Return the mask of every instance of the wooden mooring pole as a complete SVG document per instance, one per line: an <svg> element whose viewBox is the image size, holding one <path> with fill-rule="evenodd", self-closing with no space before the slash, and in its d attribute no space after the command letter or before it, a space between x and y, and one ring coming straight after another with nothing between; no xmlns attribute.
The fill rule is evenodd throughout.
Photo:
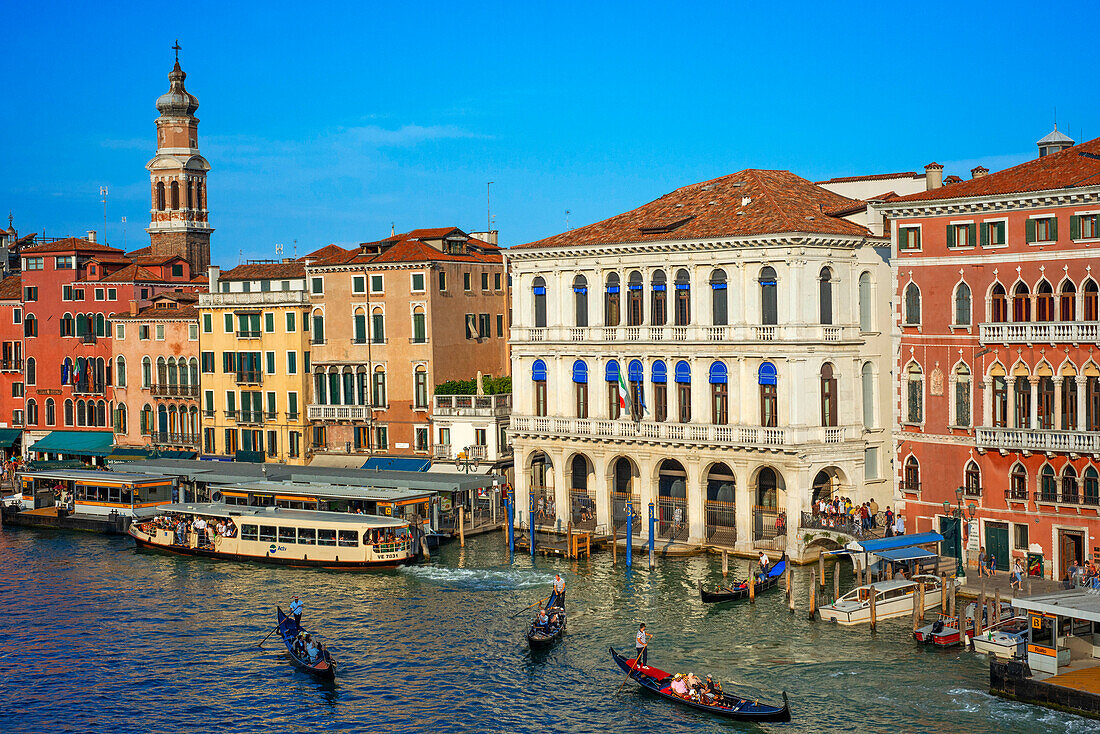
<svg viewBox="0 0 1100 734"><path fill-rule="evenodd" d="M913 604L912 615L912 628L914 632L918 629L918 622L920 615L921 600L918 591L914 590L912 597Z"/></svg>
<svg viewBox="0 0 1100 734"><path fill-rule="evenodd" d="M870 630L872 633L875 631L877 622L876 597L876 590L873 584L870 588L869 604L870 620Z"/></svg>
<svg viewBox="0 0 1100 734"><path fill-rule="evenodd" d="M788 602L789 610L792 614L794 611L794 599L792 589L792 571L790 562L788 562L785 570L786 590L786 594Z"/></svg>
<svg viewBox="0 0 1100 734"><path fill-rule="evenodd" d="M919 607L919 617L920 621L923 621L925 617L925 610L926 606L925 597L925 586L923 581L918 583Z"/></svg>
<svg viewBox="0 0 1100 734"><path fill-rule="evenodd" d="M947 614L947 578L946 573L941 573L941 614Z"/></svg>
<svg viewBox="0 0 1100 734"><path fill-rule="evenodd" d="M755 591L756 579L754 575L751 575L748 581L749 597L750 603L755 604Z"/></svg>
<svg viewBox="0 0 1100 734"><path fill-rule="evenodd" d="M822 589L824 589L825 585L824 556L823 550L818 555L818 580Z"/></svg>
<svg viewBox="0 0 1100 734"><path fill-rule="evenodd" d="M951 617L956 617L955 579L951 577L948 581L948 588L946 592L949 596L948 605L948 615Z"/></svg>
<svg viewBox="0 0 1100 734"><path fill-rule="evenodd" d="M816 616L816 597L817 589L816 570L811 572L811 583L809 587L809 618L812 622Z"/></svg>
<svg viewBox="0 0 1100 734"><path fill-rule="evenodd" d="M983 580L978 600L975 606L974 625L974 636L976 637L981 634L982 628L982 616L987 612L985 581ZM994 621L992 615L990 618L990 625Z"/></svg>
<svg viewBox="0 0 1100 734"><path fill-rule="evenodd" d="M839 570L841 564L839 560L834 562L833 575L833 581L834 601L839 598Z"/></svg>
<svg viewBox="0 0 1100 734"><path fill-rule="evenodd" d="M573 534L572 513L571 511L567 523L567 558L574 558L573 547Z"/></svg>
<svg viewBox="0 0 1100 734"><path fill-rule="evenodd" d="M998 621L1000 619L1001 607L1001 603L1000 592L997 588L994 593L994 599L997 617Z"/></svg>
<svg viewBox="0 0 1100 734"><path fill-rule="evenodd" d="M728 550L723 549L721 553L722 557L722 573L723 577L728 576Z"/></svg>
<svg viewBox="0 0 1100 734"><path fill-rule="evenodd" d="M458 519L460 543L460 547L465 547L465 542L464 521L465 509L462 505L458 509Z"/></svg>

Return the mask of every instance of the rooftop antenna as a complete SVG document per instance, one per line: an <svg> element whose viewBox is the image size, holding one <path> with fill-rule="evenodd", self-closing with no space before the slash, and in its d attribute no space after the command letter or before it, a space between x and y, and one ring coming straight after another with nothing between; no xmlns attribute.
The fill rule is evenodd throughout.
<svg viewBox="0 0 1100 734"><path fill-rule="evenodd" d="M395 236L395 222L391 221L391 236Z"/></svg>
<svg viewBox="0 0 1100 734"><path fill-rule="evenodd" d="M243 263L243 249L239 249L239 254L238 265L239 265Z"/></svg>
<svg viewBox="0 0 1100 734"><path fill-rule="evenodd" d="M103 233L103 240L105 244L107 240L107 210L108 186L100 186L100 194L103 207L104 224Z"/></svg>
<svg viewBox="0 0 1100 734"><path fill-rule="evenodd" d="M275 243L275 253L277 259L281 257L284 251L284 246L280 243Z"/></svg>
<svg viewBox="0 0 1100 734"><path fill-rule="evenodd" d="M566 209L568 210L565 210L565 226L567 231L570 230L569 219L570 213L571 215L571 210Z"/></svg>
<svg viewBox="0 0 1100 734"><path fill-rule="evenodd" d="M122 231L123 236L122 240L123 250L127 249L126 248L126 227L127 219L126 215L121 217Z"/></svg>
<svg viewBox="0 0 1100 734"><path fill-rule="evenodd" d="M295 238L293 241L293 251L292 249L294 259L297 259L297 241Z"/></svg>
<svg viewBox="0 0 1100 734"><path fill-rule="evenodd" d="M491 202L490 193L490 187L495 182L491 181L487 183L487 232L491 232L492 230Z"/></svg>

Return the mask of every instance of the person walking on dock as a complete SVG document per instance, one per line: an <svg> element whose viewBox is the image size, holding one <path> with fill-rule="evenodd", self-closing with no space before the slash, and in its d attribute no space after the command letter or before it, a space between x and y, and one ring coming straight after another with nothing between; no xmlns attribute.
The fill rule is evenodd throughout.
<svg viewBox="0 0 1100 734"><path fill-rule="evenodd" d="M636 635L636 660L640 660L641 667L648 667L647 663L648 659L648 641L652 634L646 632L646 627L645 623L641 623L638 631Z"/></svg>
<svg viewBox="0 0 1100 734"><path fill-rule="evenodd" d="M979 578L988 574L986 551L985 547L981 545L978 558L979 572Z"/></svg>
<svg viewBox="0 0 1100 734"><path fill-rule="evenodd" d="M290 611L294 618L297 630L302 630L300 621L303 613L303 605L298 596L294 596L292 603L290 605Z"/></svg>

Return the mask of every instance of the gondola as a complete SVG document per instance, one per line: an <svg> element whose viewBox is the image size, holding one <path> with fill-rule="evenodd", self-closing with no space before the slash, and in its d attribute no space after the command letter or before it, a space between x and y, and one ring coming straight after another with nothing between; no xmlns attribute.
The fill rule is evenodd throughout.
<svg viewBox="0 0 1100 734"><path fill-rule="evenodd" d="M323 649L322 659L312 663L306 657L297 655L294 650L293 645L299 631L295 619L284 614L281 608L277 606L278 629L290 656L296 665L323 680L332 681L335 677L337 665L327 649Z"/></svg>
<svg viewBox="0 0 1100 734"><path fill-rule="evenodd" d="M782 693L784 704L780 707L762 703L755 699L740 697L727 692L723 694L718 703L706 703L680 697L671 691L672 676L668 673L652 666L635 666L635 659L621 655L612 648L608 649L618 666L648 692L690 708L733 720L767 722L789 722L791 718L788 698L786 692Z"/></svg>
<svg viewBox="0 0 1100 734"><path fill-rule="evenodd" d="M550 615L557 613L559 623L545 627L537 625L537 619L532 621L526 633L526 637L529 647L533 650L545 649L556 643L563 635L566 625L566 614L564 608L564 594L560 595L554 590L546 603L546 610L557 610Z"/></svg>
<svg viewBox="0 0 1100 734"><path fill-rule="evenodd" d="M717 591L710 591L703 589L701 580L699 586L700 597L703 603L718 603L743 600L749 598L748 580L732 588L723 587ZM755 596L777 586L781 577L786 572L787 560L785 553L782 558L773 566L769 570L765 577L755 582Z"/></svg>

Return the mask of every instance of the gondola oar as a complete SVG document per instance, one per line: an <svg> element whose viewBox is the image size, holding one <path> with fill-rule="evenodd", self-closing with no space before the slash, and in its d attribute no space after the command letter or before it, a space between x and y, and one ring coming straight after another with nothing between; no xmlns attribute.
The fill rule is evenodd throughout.
<svg viewBox="0 0 1100 734"><path fill-rule="evenodd" d="M280 625L276 625L259 644L258 646L262 648L262 646L271 635L280 628Z"/></svg>
<svg viewBox="0 0 1100 734"><path fill-rule="evenodd" d="M648 639L644 646L638 650L632 669L637 669L637 664L646 648L648 644ZM621 691L630 675L630 670L628 670L617 692L621 692Z"/></svg>
<svg viewBox="0 0 1100 734"><path fill-rule="evenodd" d="M550 597L546 597L545 599L541 599L529 605L515 614L509 617L513 619L517 617L525 612L532 607L539 605L549 600Z"/></svg>

